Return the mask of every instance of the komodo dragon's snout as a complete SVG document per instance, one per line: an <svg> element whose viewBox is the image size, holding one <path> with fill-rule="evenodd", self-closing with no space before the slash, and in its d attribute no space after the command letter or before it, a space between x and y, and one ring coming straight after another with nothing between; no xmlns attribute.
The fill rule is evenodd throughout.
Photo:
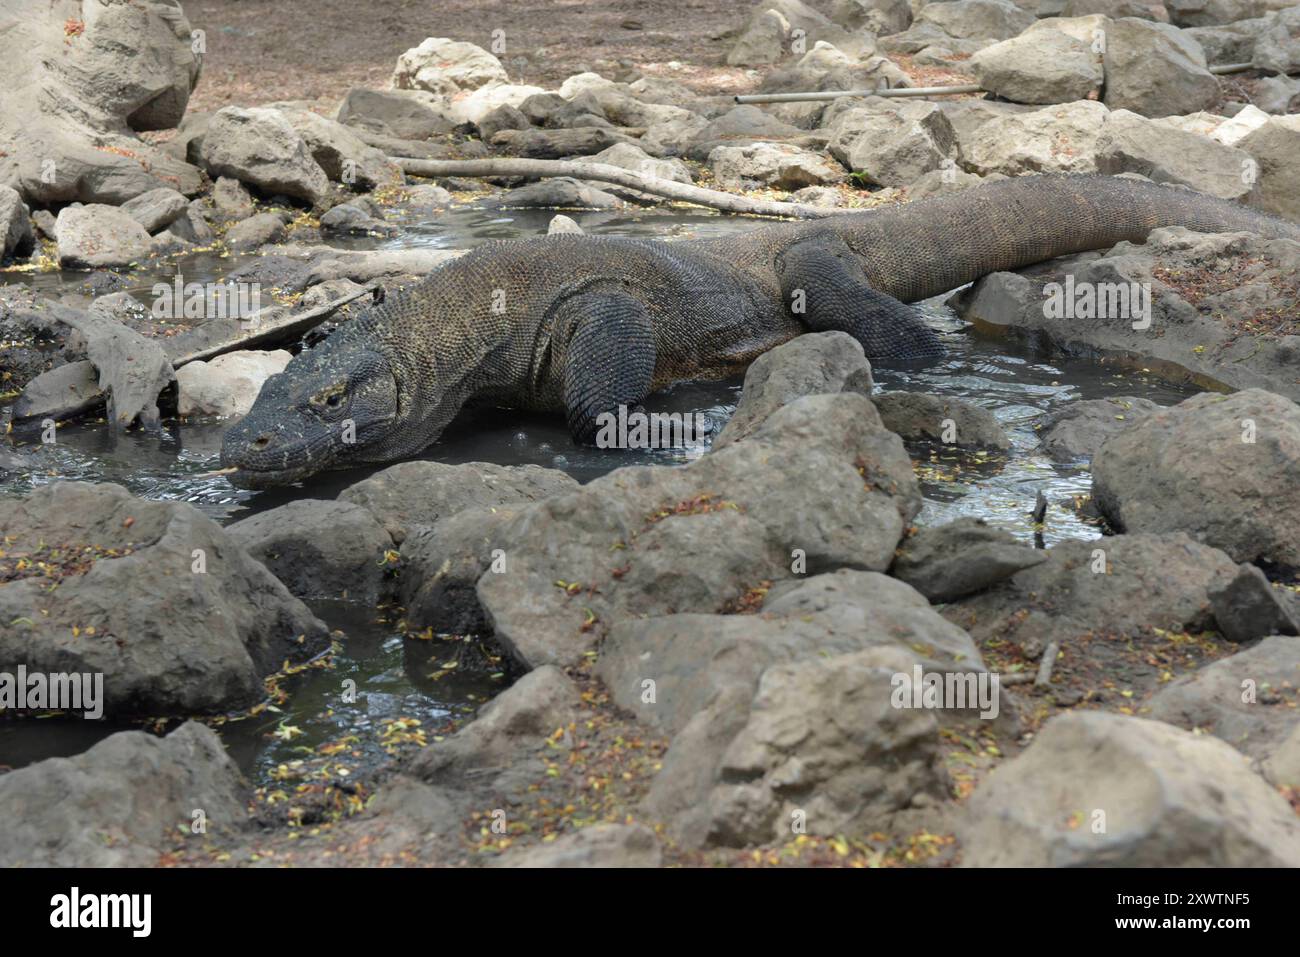
<svg viewBox="0 0 1300 957"><path fill-rule="evenodd" d="M290 483L330 467L345 454L349 462L366 462L366 448L388 434L400 417L398 382L391 364L381 353L350 342L340 347L327 341L296 356L282 372L267 379L251 412L224 435L221 457L222 467L238 469L229 477L236 486L255 488Z"/></svg>

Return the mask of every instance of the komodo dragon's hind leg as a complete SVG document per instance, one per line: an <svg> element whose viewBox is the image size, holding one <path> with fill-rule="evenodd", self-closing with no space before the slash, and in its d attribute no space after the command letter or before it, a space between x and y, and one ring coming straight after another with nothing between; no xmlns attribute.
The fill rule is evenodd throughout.
<svg viewBox="0 0 1300 957"><path fill-rule="evenodd" d="M567 300L560 306L555 328L571 330L564 358L563 398L570 432L578 443L593 444L599 430L598 417L607 412L616 414L619 406L636 407L651 391L656 361L656 350L651 322L643 304L625 292L585 293Z"/></svg>
<svg viewBox="0 0 1300 957"><path fill-rule="evenodd" d="M922 320L914 308L871 287L857 258L845 243L831 232L820 232L793 243L777 255L776 267L786 307L813 331L843 331L853 336L863 347L867 357L908 359L942 355L942 347L936 334Z"/></svg>

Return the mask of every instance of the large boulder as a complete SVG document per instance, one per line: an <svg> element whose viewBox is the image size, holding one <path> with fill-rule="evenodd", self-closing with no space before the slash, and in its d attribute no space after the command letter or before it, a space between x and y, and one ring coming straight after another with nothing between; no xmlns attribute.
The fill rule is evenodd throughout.
<svg viewBox="0 0 1300 957"><path fill-rule="evenodd" d="M1192 734L1160 722L1089 711L1058 715L1046 724L1025 753L997 769L974 791L958 833L965 867L1293 867L1300 866L1300 826L1286 801L1260 778L1251 773L1245 757L1220 740Z"/></svg>
<svg viewBox="0 0 1300 957"><path fill-rule="evenodd" d="M964 126L960 141L961 163L967 170L982 175L999 173L1011 176L1039 172L1096 173L1096 147L1110 111L1099 102L1085 100L1032 111L1001 114Z"/></svg>
<svg viewBox="0 0 1300 957"><path fill-rule="evenodd" d="M6 55L0 63L0 183L15 188L29 204L77 202L118 204L153 189L170 186L192 196L203 186L199 170L136 137L135 132L173 128L180 122L200 70L188 22L176 0L142 4L119 0L104 0L91 4L50 3L45 0L10 0L0 11L0 34L6 38Z"/></svg>
<svg viewBox="0 0 1300 957"><path fill-rule="evenodd" d="M1093 491L1099 509L1117 528L1134 532L1183 532L1242 561L1262 560L1300 568L1300 406L1287 398L1255 388L1227 396L1207 392L1148 416L1107 440L1093 459Z"/></svg>
<svg viewBox="0 0 1300 957"><path fill-rule="evenodd" d="M934 104L913 103L883 110L855 109L840 113L831 124L829 150L844 166L870 183L882 186L908 186L929 172L953 166L957 151L955 134L942 108Z"/></svg>
<svg viewBox="0 0 1300 957"><path fill-rule="evenodd" d="M874 34L860 29L849 30L799 0L760 0L742 29L727 57L727 64L735 66L753 66L774 63L788 55L801 55L819 41L825 41L851 55L860 56L874 51Z"/></svg>
<svg viewBox="0 0 1300 957"><path fill-rule="evenodd" d="M404 183L404 174L398 165L390 161L382 151L366 144L355 132L340 123L326 118L309 110L282 106L278 108L293 128L302 138L314 160L331 180L340 183L359 193L386 186L400 185Z"/></svg>
<svg viewBox="0 0 1300 957"><path fill-rule="evenodd" d="M920 507L919 489L900 440L882 427L869 399L855 393L803 397L773 413L746 439L709 454L682 468L656 467L624 468L522 511L500 533L509 572L482 576L477 593L501 644L526 666L577 662L609 627L627 618L678 611L714 612L740 601L764 581L791 577L797 567L812 572L841 567L884 570L903 531Z"/></svg>
<svg viewBox="0 0 1300 957"><path fill-rule="evenodd" d="M253 705L265 695L263 680L288 661L302 662L325 648L328 630L261 565L240 548L220 527L188 503L139 500L118 485L60 482L40 487L24 497L0 499L0 537L6 538L4 567L10 580L0 591L0 618L8 624L0 634L0 668L9 671L22 664L31 672L103 673L104 714L160 716L223 712Z"/></svg>
<svg viewBox="0 0 1300 957"><path fill-rule="evenodd" d="M190 362L176 371L178 414L182 416L205 416L228 417L243 416L250 410L262 386L269 377L283 371L292 356L285 350L266 351L238 351L224 354L207 361Z"/></svg>
<svg viewBox="0 0 1300 957"><path fill-rule="evenodd" d="M956 448L980 448L1004 451L1011 449L1011 442L994 414L987 409L959 399L913 392L888 392L877 394L873 400L885 427L907 441L936 443Z"/></svg>
<svg viewBox="0 0 1300 957"><path fill-rule="evenodd" d="M1281 746L1300 723L1300 641L1294 636L1271 636L1248 649L1212 663L1162 688L1151 700L1149 717L1192 731L1209 732L1253 758L1265 759Z"/></svg>
<svg viewBox="0 0 1300 957"><path fill-rule="evenodd" d="M411 461L389 467L349 487L339 494L339 500L362 506L375 516L399 545L418 526L430 527L463 511L531 503L573 491L578 484L563 472L538 466L501 466L489 463L471 463L456 465L424 461Z"/></svg>
<svg viewBox="0 0 1300 957"><path fill-rule="evenodd" d="M1165 5L1172 23L1181 27L1197 27L1230 24L1249 19L1260 18L1271 12L1281 10L1291 6L1291 0L1166 0Z"/></svg>
<svg viewBox="0 0 1300 957"><path fill-rule="evenodd" d="M336 111L335 118L339 123L356 128L408 140L425 140L434 135L451 132L453 124L446 116L440 100L434 94L419 89L377 90L354 86L344 97Z"/></svg>
<svg viewBox="0 0 1300 957"><path fill-rule="evenodd" d="M1041 27L1052 21L1041 21L1022 34L976 52L971 62L977 80L984 89L1015 102L1034 104L1064 103L1086 99L1100 89L1104 81L1102 59L1088 40L1073 36L1061 30Z"/></svg>
<svg viewBox="0 0 1300 957"><path fill-rule="evenodd" d="M35 249L35 237L29 210L17 191L7 186L0 185L0 260L12 255L24 256L29 254Z"/></svg>
<svg viewBox="0 0 1300 957"><path fill-rule="evenodd" d="M1034 15L1007 0L954 0L947 2L926 4L915 17L916 25L933 24L949 37L960 39L1004 40L1020 34L1029 28L1035 21Z"/></svg>
<svg viewBox="0 0 1300 957"><path fill-rule="evenodd" d="M1132 18L1124 18L1112 22L1106 30L1104 103L1115 110L1125 109L1150 117L1186 114L1208 108L1216 102L1220 94L1218 81L1207 69L1205 54L1199 44L1171 25Z"/></svg>
<svg viewBox="0 0 1300 957"><path fill-rule="evenodd" d="M1252 159L1243 150L1191 132L1175 129L1126 110L1115 110L1107 118L1096 146L1097 171L1110 174L1135 173L1159 182L1185 186L1225 199L1244 199L1251 193L1254 184L1249 174Z"/></svg>
<svg viewBox="0 0 1300 957"><path fill-rule="evenodd" d="M1300 177L1293 159L1300 146L1300 115L1274 116L1240 140L1238 146L1254 160L1257 180L1254 192L1249 197L1250 203L1269 212L1291 219L1300 218Z"/></svg>
<svg viewBox="0 0 1300 957"><path fill-rule="evenodd" d="M709 154L709 163L719 188L742 191L765 187L793 190L808 186L837 182L843 179L843 172L820 153L814 153L789 144L760 143L741 147L718 146Z"/></svg>
<svg viewBox="0 0 1300 957"><path fill-rule="evenodd" d="M361 506L345 502L303 499L256 514L229 525L225 530L232 540L265 566L295 595L302 598L342 598L373 603L378 596L387 571L386 553L392 549L392 539L373 515Z"/></svg>
<svg viewBox="0 0 1300 957"><path fill-rule="evenodd" d="M1252 64L1262 71L1285 75L1300 72L1300 9L1292 5L1271 17L1268 28L1261 33L1253 49Z"/></svg>
<svg viewBox="0 0 1300 957"><path fill-rule="evenodd" d="M745 376L742 393L735 412L711 447L718 450L751 434L776 410L802 396L854 391L870 396L872 389L871 367L859 342L845 332L807 333L763 354L750 364Z"/></svg>
<svg viewBox="0 0 1300 957"><path fill-rule="evenodd" d="M64 269L95 269L127 266L147 257L152 249L149 233L130 213L117 207L99 204L68 206L60 211L56 224L59 264Z"/></svg>
<svg viewBox="0 0 1300 957"><path fill-rule="evenodd" d="M415 48L409 49L399 57L391 79L393 87L398 90L421 90L447 98L486 86L508 82L507 74L498 57L473 44L439 37L428 37Z"/></svg>
<svg viewBox="0 0 1300 957"><path fill-rule="evenodd" d="M1043 563L1047 558L1046 552L1020 543L1008 532L989 525L982 519L966 517L942 525L920 529L901 543L889 573L914 588L932 602L945 603L985 590L1022 570Z"/></svg>
<svg viewBox="0 0 1300 957"><path fill-rule="evenodd" d="M200 150L201 163L212 177L231 176L270 195L281 194L314 205L322 202L328 193L329 183L326 173L316 161L308 145L281 111L269 108L253 108L225 107L213 115Z"/></svg>
<svg viewBox="0 0 1300 957"><path fill-rule="evenodd" d="M1158 405L1149 399L1133 396L1117 396L1103 399L1074 401L1045 417L1038 426L1041 448L1052 458L1058 461L1068 461L1083 458L1092 458L1105 439L1158 409Z"/></svg>
<svg viewBox="0 0 1300 957"><path fill-rule="evenodd" d="M185 837L206 843L218 834L233 835L247 827L243 779L213 730L191 720L163 739L139 730L116 733L73 758L52 758L0 776L0 812L7 824L0 832L0 867L59 867L64 868L155 867L162 854L175 848Z"/></svg>

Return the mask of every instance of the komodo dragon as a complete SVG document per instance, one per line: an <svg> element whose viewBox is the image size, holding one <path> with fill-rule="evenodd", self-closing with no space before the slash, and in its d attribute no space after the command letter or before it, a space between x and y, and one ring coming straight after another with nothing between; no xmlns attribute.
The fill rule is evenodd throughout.
<svg viewBox="0 0 1300 957"><path fill-rule="evenodd" d="M940 198L811 221L774 224L726 238L672 242L583 236L560 236L488 243L439 269L408 290L391 295L298 356L265 383L250 413L225 434L221 459L236 486L255 487L291 483L324 469L390 462L414 455L434 442L467 401L478 398L519 409L565 413L570 431L579 443L593 440L599 414L639 404L652 392L677 381L733 375L756 357L806 331L842 330L858 340L871 360L925 359L942 352L936 335L907 303L940 294L985 275L1128 240L1140 242L1157 226L1183 226L1204 232L1245 231L1300 240L1300 226L1190 191L1115 177L1044 175L999 181Z"/></svg>

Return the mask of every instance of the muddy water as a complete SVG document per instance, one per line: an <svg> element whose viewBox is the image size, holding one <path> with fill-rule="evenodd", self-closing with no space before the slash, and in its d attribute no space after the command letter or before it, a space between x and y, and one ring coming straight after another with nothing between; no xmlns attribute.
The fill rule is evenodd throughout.
<svg viewBox="0 0 1300 957"><path fill-rule="evenodd" d="M1099 362L1041 357L1016 344L972 336L939 299L921 306L948 346L945 360L923 369L875 368L878 389L928 392L968 400L992 410L1015 444L1007 459L920 460L925 507L917 522L932 525L962 516L981 516L1030 542L1033 538L1030 511L1040 488L1053 503L1090 489L1086 464L1057 465L1035 452L1034 422L1047 412L1079 399L1136 394L1169 405L1188 395L1190 389ZM353 734L369 758L383 760L378 735L384 718L417 717L428 728L480 703L503 684L490 668L441 669L454 645L406 640L373 609L333 602L313 605L319 616L346 635L333 670L313 672L296 681L291 699L278 712L224 725L220 729L233 755L255 780L264 780L271 769L326 741ZM0 473L0 495L15 495L55 479L115 482L144 497L189 502L223 524L297 498L329 498L374 470L335 472L292 488L252 492L234 489L223 477L207 475L217 467L223 425L173 423L160 433L113 435L102 423L61 428L57 445L35 447L35 468L25 473ZM682 463L701 451L620 451L574 447L560 419L483 409L463 415L423 457L446 463L482 461L507 465L533 464L562 469L583 482L623 465ZM491 240L543 233L551 212L456 209L435 222L409 224L400 236L386 241L348 240L347 248L468 247ZM17 767L45 757L78 753L113 730L98 722L45 719L0 722L0 764ZM754 228L753 219L649 211L638 213L571 213L592 234L684 238ZM682 383L647 402L650 411L701 413L716 434L734 410L741 382ZM187 281L217 280L241 261L202 255L177 264ZM1066 510L1053 507L1044 536L1046 543L1097 533ZM5 277L29 282L47 296L82 288L84 274L43 274ZM171 280L174 269L133 274L130 290L147 303L154 282ZM339 691L347 678L357 682L355 700L346 701Z"/></svg>

